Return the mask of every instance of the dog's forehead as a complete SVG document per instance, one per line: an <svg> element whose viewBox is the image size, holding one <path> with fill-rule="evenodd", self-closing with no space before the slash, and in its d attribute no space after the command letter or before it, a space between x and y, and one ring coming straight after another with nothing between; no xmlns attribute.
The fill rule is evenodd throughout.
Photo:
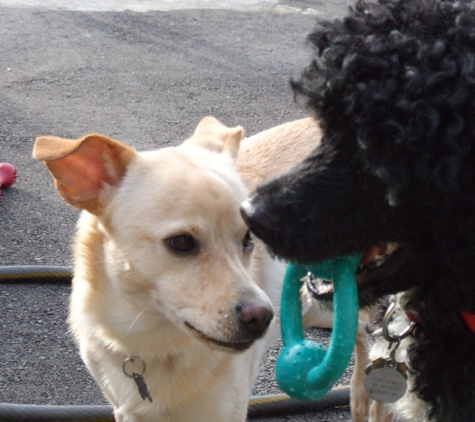
<svg viewBox="0 0 475 422"><path fill-rule="evenodd" d="M205 191L214 192L221 191L232 191L234 196L246 195L245 188L238 173L234 160L224 154L214 152L192 145L166 148L155 151L140 153L140 159L135 168L131 168L130 176L134 178L133 171L140 175L144 183L159 184L164 189L179 189L179 183L183 183L183 187L191 186L200 187Z"/></svg>
<svg viewBox="0 0 475 422"><path fill-rule="evenodd" d="M162 221L183 220L201 226L205 220L223 219L230 223L236 224L242 220L239 211L240 204L246 196L247 192L231 159L216 153L196 151L184 153L176 148L168 148L153 152L141 153L129 169L125 178L114 200L113 213L119 220L132 217L149 222L158 220Z"/></svg>

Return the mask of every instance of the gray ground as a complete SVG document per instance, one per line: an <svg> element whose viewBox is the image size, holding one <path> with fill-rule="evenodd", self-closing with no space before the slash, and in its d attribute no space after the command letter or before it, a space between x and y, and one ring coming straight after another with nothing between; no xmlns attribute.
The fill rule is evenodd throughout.
<svg viewBox="0 0 475 422"><path fill-rule="evenodd" d="M71 265L71 239L78 213L64 204L54 190L52 180L43 165L30 159L33 142L38 135L49 134L74 138L90 132L101 132L133 145L139 150L177 144L191 134L199 120L206 115L214 115L228 125L243 125L249 135L287 121L305 116L305 112L293 99L288 82L290 76L297 73L309 61L305 38L317 19L342 15L347 1L326 2L315 0L279 3L280 8L273 7L245 10L224 10L196 9L140 13L126 12L92 12L6 7L0 2L0 161L10 162L18 168L18 181L12 188L5 190L0 205L0 265ZM0 402L40 404L105 404L104 399L85 369L67 332L65 321L69 287L64 285L0 285ZM269 394L278 392L272 369L279 348L273 348L264 359L255 394ZM342 408L320 413L261 419L265 421L350 421L349 409ZM327 333L318 330L312 335L327 338ZM348 384L348 373L340 382Z"/></svg>

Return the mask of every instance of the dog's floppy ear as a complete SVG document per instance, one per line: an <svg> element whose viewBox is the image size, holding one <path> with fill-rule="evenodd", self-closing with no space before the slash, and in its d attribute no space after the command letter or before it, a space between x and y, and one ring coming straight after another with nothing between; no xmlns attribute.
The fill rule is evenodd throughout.
<svg viewBox="0 0 475 422"><path fill-rule="evenodd" d="M37 137L33 151L33 158L44 161L55 179L56 187L65 201L77 208L86 210L96 215L100 215L108 201L112 187L118 186L122 179L130 162L134 159L137 154L135 150L119 142L102 135L92 134L77 140L71 140L50 136Z"/></svg>
<svg viewBox="0 0 475 422"><path fill-rule="evenodd" d="M192 137L185 142L187 143L191 143L212 151L219 153L224 153L235 159L238 154L240 141L245 137L245 130L240 126L230 128L225 125L215 118L211 116L207 116L200 121Z"/></svg>

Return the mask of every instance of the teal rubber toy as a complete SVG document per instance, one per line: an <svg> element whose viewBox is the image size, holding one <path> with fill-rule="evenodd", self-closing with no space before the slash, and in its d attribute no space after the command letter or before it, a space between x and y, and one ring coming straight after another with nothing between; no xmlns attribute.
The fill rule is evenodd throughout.
<svg viewBox="0 0 475 422"><path fill-rule="evenodd" d="M355 254L307 267L299 264L289 264L284 281L281 303L281 318L282 338L284 347L276 363L276 375L279 386L283 391L293 398L308 401L322 398L332 387L335 382L341 377L348 365L354 348L358 325L358 299L356 278L355 273L361 261L361 254ZM302 306L300 298L301 280L310 270L314 277L333 280L334 288L333 298L334 316L334 321L330 345L328 349L318 342L305 339L302 321Z"/></svg>

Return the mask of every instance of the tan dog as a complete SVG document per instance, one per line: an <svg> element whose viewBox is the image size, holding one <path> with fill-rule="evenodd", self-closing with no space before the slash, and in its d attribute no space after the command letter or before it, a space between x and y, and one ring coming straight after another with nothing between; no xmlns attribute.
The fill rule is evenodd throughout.
<svg viewBox="0 0 475 422"><path fill-rule="evenodd" d="M34 158L45 161L55 179L56 187L66 202L84 211L79 222L75 245L75 263L69 322L84 361L114 409L116 420L126 422L159 420L164 421L241 422L245 420L249 393L253 385L262 353L276 335L267 333L273 316L272 303L278 316L278 306L285 265L270 258L262 244L252 239L239 213L240 204L259 183L283 172L302 160L320 142L320 131L311 119L304 119L274 128L243 140L244 132L241 127L227 128L211 116L201 121L192 137L179 146L141 154L121 143L101 135L90 135L75 141L52 137L38 137L33 154ZM328 315L314 309L305 318L308 325L327 326Z"/></svg>

